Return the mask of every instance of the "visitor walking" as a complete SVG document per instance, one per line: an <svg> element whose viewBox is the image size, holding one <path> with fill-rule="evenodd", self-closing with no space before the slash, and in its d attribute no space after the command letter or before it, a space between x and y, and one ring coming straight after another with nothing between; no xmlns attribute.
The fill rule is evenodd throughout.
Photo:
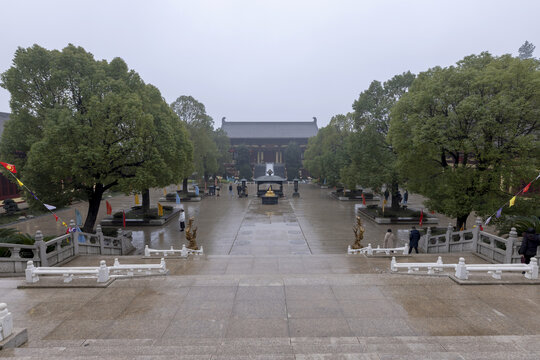
<svg viewBox="0 0 540 360"><path fill-rule="evenodd" d="M233 188L232 183L229 183L229 197L232 198L233 198Z"/></svg>
<svg viewBox="0 0 540 360"><path fill-rule="evenodd" d="M405 190L405 194L404 192L402 204L404 210L406 210L407 209L408 195L409 197L408 190Z"/></svg>
<svg viewBox="0 0 540 360"><path fill-rule="evenodd" d="M413 248L414 248L417 254L419 253L418 248L418 244L421 236L419 231L417 230L415 226L413 226L409 236L409 254L411 253Z"/></svg>
<svg viewBox="0 0 540 360"><path fill-rule="evenodd" d="M519 251L518 249L518 254L522 255L522 263L529 264L532 257L536 256L537 252L537 249L540 244L540 239L534 228L527 228L527 231L523 233L523 238Z"/></svg>
<svg viewBox="0 0 540 360"><path fill-rule="evenodd" d="M237 186L237 193L239 198L241 197L242 189L242 187L240 183L238 183Z"/></svg>
<svg viewBox="0 0 540 360"><path fill-rule="evenodd" d="M395 237L391 229L388 229L386 233L384 238L384 242L383 247L386 248L392 248L396 246L395 243Z"/></svg>
<svg viewBox="0 0 540 360"><path fill-rule="evenodd" d="M185 228L185 212L183 208L181 209L180 210L179 219L179 223L180 231L183 232Z"/></svg>
<svg viewBox="0 0 540 360"><path fill-rule="evenodd" d="M390 194L388 188L386 188L384 192L384 197L387 202Z"/></svg>

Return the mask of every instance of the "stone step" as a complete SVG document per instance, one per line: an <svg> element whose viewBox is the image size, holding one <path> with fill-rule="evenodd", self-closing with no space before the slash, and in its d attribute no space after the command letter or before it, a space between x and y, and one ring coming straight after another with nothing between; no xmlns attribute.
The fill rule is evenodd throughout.
<svg viewBox="0 0 540 360"><path fill-rule="evenodd" d="M540 358L540 334L529 336L425 337L371 337L329 338L296 338L210 339L114 339L107 340L93 339L77 341L34 341L21 348L2 350L0 357L23 359L143 359L241 359L351 359L458 359L462 360L473 359L498 360L518 358L536 360Z"/></svg>

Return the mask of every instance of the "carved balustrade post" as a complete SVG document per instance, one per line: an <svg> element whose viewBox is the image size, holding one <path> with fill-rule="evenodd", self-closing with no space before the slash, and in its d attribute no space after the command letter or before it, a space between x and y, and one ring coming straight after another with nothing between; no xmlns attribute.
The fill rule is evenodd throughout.
<svg viewBox="0 0 540 360"><path fill-rule="evenodd" d="M37 247L39 254L39 259L41 268L42 267L48 267L49 265L46 251L47 247L43 240L43 235L41 231L37 229L35 237L35 244Z"/></svg>

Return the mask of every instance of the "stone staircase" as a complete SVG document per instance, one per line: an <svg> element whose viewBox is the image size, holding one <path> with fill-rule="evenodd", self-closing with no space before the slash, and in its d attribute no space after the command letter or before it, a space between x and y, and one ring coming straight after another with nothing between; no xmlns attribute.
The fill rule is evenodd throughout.
<svg viewBox="0 0 540 360"><path fill-rule="evenodd" d="M35 359L216 359L371 359L375 360L408 359L458 359L465 360L540 359L540 293L536 285L520 286L497 285L461 286L446 277L408 276L389 274L389 259L342 255L320 256L314 255L290 256L207 256L190 259L167 259L167 267L172 270L169 276L116 280L106 289L15 289L20 280L12 279L0 281L0 300L12 305L15 326L28 328L29 341L21 348L0 350L0 358ZM83 265L94 260L78 258L73 265ZM433 256L421 255L414 259L426 261Z"/></svg>
<svg viewBox="0 0 540 360"><path fill-rule="evenodd" d="M253 339L249 338L225 340L205 339L176 339L169 341L162 341L150 339L117 339L109 340L89 339L82 341L42 341L30 343L27 347L4 350L0 357L23 359L178 359L194 360L203 359L287 359L296 360L343 359L378 359L382 360L399 359L458 359L467 360L477 359L502 360L513 359L536 360L540 358L540 335L527 335L525 336L447 337L371 337L323 338L267 338Z"/></svg>

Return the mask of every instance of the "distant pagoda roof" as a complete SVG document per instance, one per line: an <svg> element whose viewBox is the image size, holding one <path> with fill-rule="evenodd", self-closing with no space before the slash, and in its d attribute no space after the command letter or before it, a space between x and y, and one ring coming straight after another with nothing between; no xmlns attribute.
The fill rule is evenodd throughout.
<svg viewBox="0 0 540 360"><path fill-rule="evenodd" d="M249 138L266 139L271 138L275 139L280 138L290 139L303 138L309 138L317 135L318 129L316 118L312 121L306 122L274 122L270 121L266 122L259 122L255 121L251 122L232 122L223 120L221 128L225 131L229 138L234 139L242 139Z"/></svg>

